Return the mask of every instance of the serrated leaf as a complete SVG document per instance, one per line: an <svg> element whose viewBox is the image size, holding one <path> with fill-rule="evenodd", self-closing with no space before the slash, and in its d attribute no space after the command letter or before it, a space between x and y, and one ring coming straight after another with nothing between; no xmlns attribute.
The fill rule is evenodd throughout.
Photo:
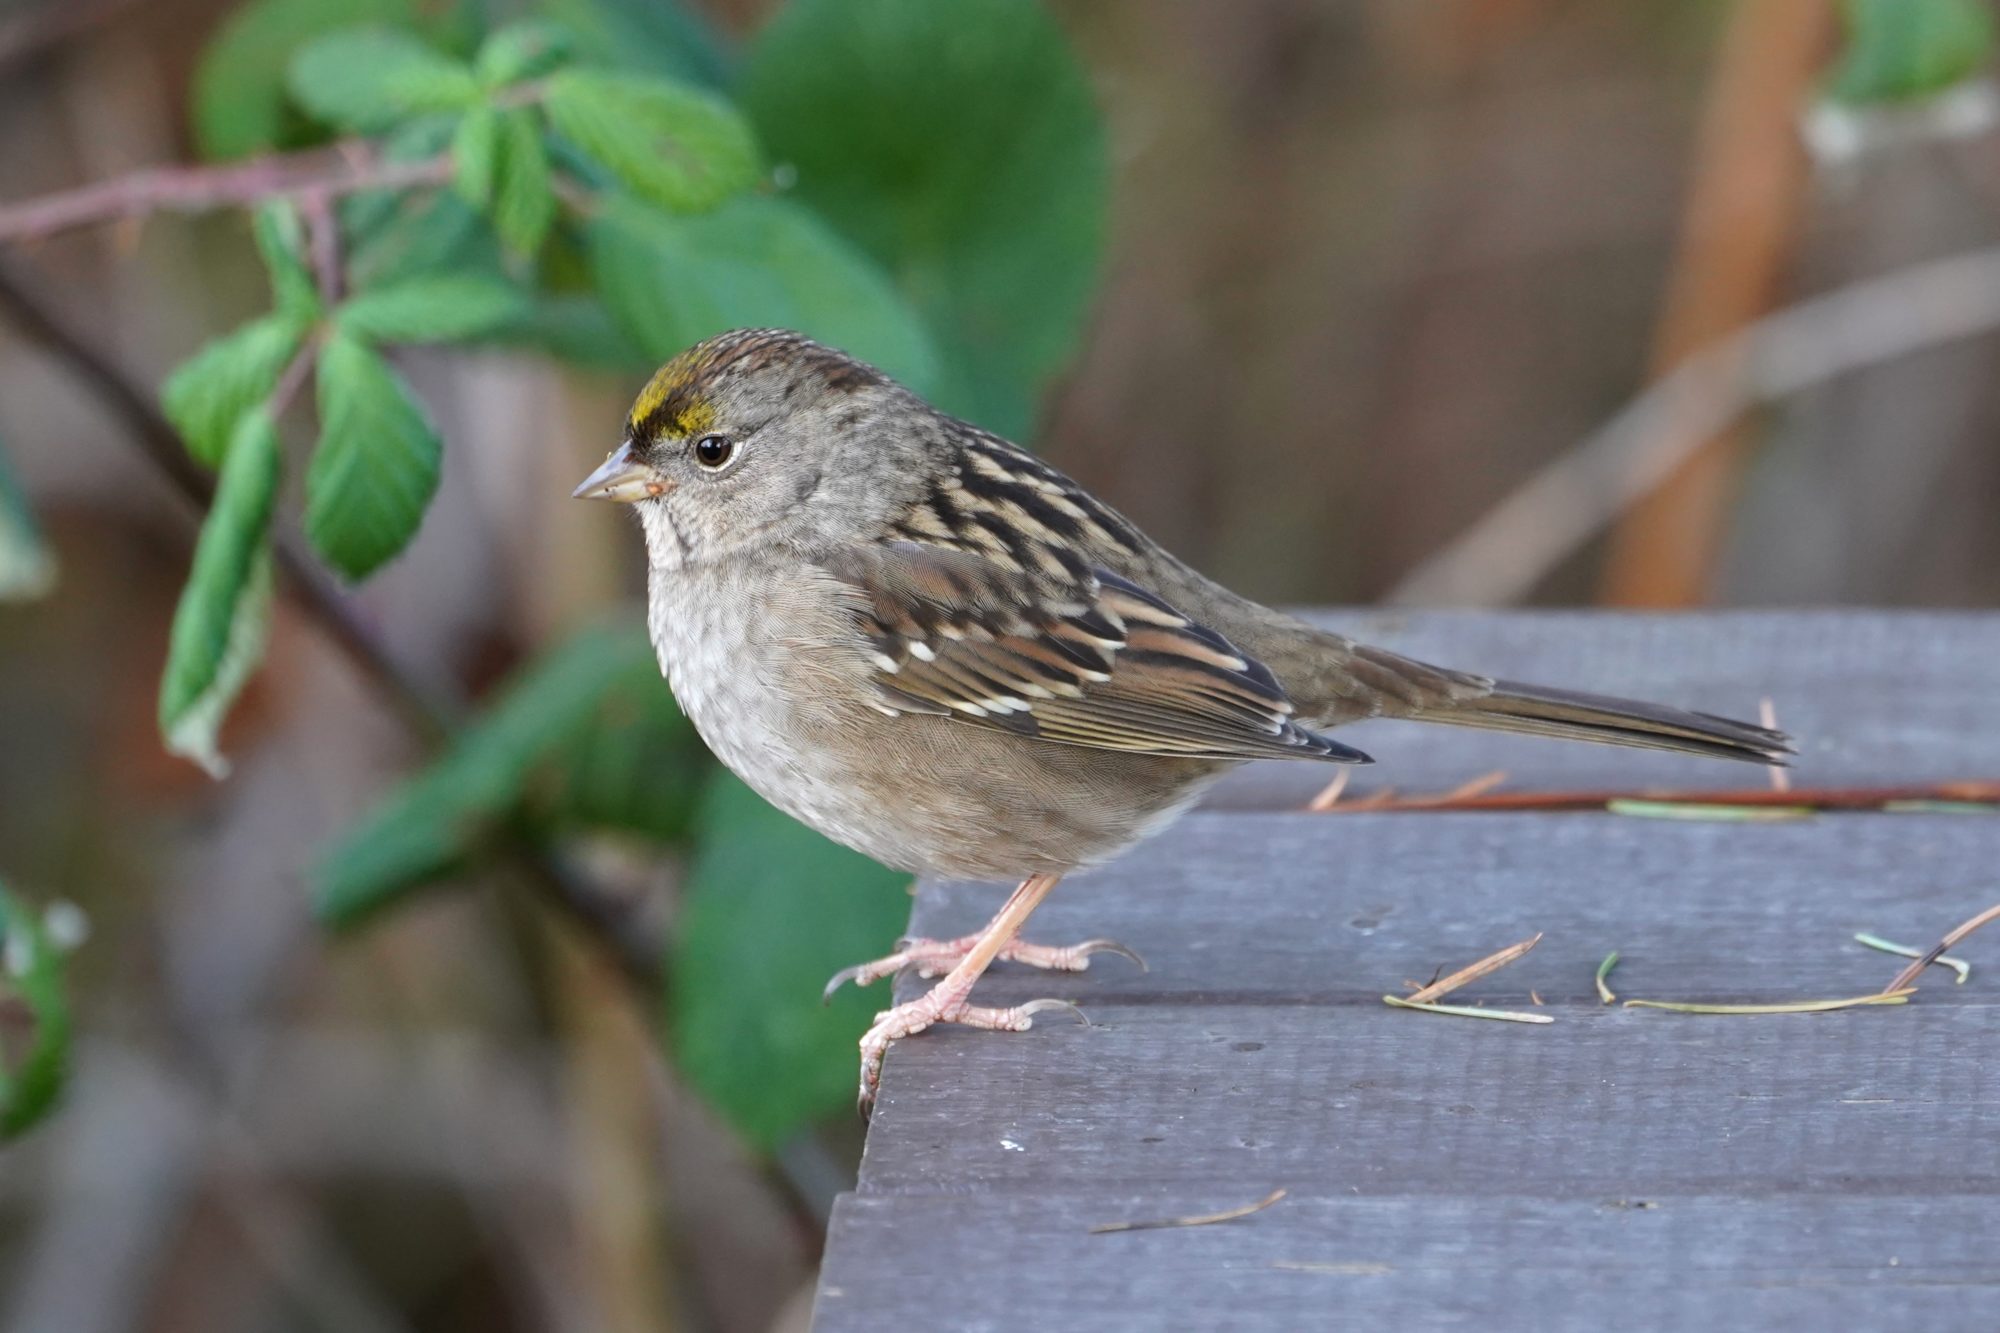
<svg viewBox="0 0 2000 1333"><path fill-rule="evenodd" d="M657 693L668 694L643 635L631 630L588 630L518 672L478 722L457 737L449 751L426 771L402 785L317 860L313 876L315 914L340 928L351 926L464 863L518 806L538 768L589 728L614 689L631 687L636 674L646 674ZM655 772L646 779L662 801L671 798L674 775Z"/></svg>
<svg viewBox="0 0 2000 1333"><path fill-rule="evenodd" d="M529 19L507 25L492 34L481 46L475 64L477 76L486 89L496 89L523 80L546 74L566 63L572 52L572 36L561 24L542 19Z"/></svg>
<svg viewBox="0 0 2000 1333"><path fill-rule="evenodd" d="M308 321L321 314L322 303L307 250L308 244L304 225L296 207L287 200L278 199L260 206L253 217L253 235L272 284L275 304L279 313L295 320Z"/></svg>
<svg viewBox="0 0 2000 1333"><path fill-rule="evenodd" d="M665 215L624 200L610 200L591 224L589 235L594 282L607 307L656 360L662 360L706 336L734 327L784 327L797 329L880 367L922 393L938 380L937 361L924 326L873 262L802 207L785 200L746 194L709 214L686 217Z"/></svg>
<svg viewBox="0 0 2000 1333"><path fill-rule="evenodd" d="M516 253L531 254L538 250L556 214L549 161L537 118L524 107L503 111L481 108L465 118L454 143L455 184L459 194L489 216L502 241Z"/></svg>
<svg viewBox="0 0 2000 1333"><path fill-rule="evenodd" d="M317 119L342 129L365 133L380 133L415 115L467 108L477 103L482 91L471 69L441 53L407 31L378 27L344 30L315 39L298 51L290 63L287 85L293 99Z"/></svg>
<svg viewBox="0 0 2000 1333"><path fill-rule="evenodd" d="M1834 98L1851 103L1905 101L1934 95L1972 76L1992 58L1996 34L1991 5L1985 0L1845 0L1843 7L1848 37L1844 52L1828 79L1828 91Z"/></svg>
<svg viewBox="0 0 2000 1333"><path fill-rule="evenodd" d="M194 761L219 780L228 768L215 743L226 711L263 655L272 580L267 538L280 475L280 450L275 424L267 411L258 406L242 415L223 461L216 491L173 622L168 660L162 678L159 719L167 750Z"/></svg>
<svg viewBox="0 0 2000 1333"><path fill-rule="evenodd" d="M752 1144L769 1149L812 1120L851 1111L855 1092L856 1040L883 1000L857 988L845 988L823 1007L818 993L828 977L845 965L880 954L908 922L907 877L837 846L769 806L730 774L717 772L697 816L698 838L674 942L668 1015L674 1053L690 1081Z"/></svg>
<svg viewBox="0 0 2000 1333"><path fill-rule="evenodd" d="M490 208L495 192L500 166L501 144L500 111L490 106L480 106L469 111L460 121L451 142L453 161L454 187L462 198L482 212Z"/></svg>
<svg viewBox="0 0 2000 1333"><path fill-rule="evenodd" d="M298 147L320 136L289 105L285 85L289 61L299 48L320 35L358 24L377 23L411 27L416 23L413 0L255 0L236 9L205 48L194 78L193 121L201 152L208 158L231 158L279 148Z"/></svg>
<svg viewBox="0 0 2000 1333"><path fill-rule="evenodd" d="M169 375L162 388L162 407L181 435L191 455L211 469L219 467L240 420L247 411L265 401L303 341L306 329L289 316L272 314L253 321L209 343Z"/></svg>
<svg viewBox="0 0 2000 1333"><path fill-rule="evenodd" d="M71 1018L63 979L64 955L37 914L0 884L0 1141L15 1138L45 1117L59 1099L67 1077L70 1052Z"/></svg>
<svg viewBox="0 0 2000 1333"><path fill-rule="evenodd" d="M415 533L439 481L442 447L439 437L406 384L375 352L349 334L336 332L319 355L316 384L322 432L307 473L305 527L311 542L332 565L352 580L362 580L403 549Z"/></svg>
<svg viewBox="0 0 2000 1333"><path fill-rule="evenodd" d="M55 586L56 570L54 558L44 542L29 503L4 455L0 455L0 601L27 601L46 595Z"/></svg>
<svg viewBox="0 0 2000 1333"><path fill-rule="evenodd" d="M528 305L519 290L502 281L473 274L446 273L414 278L362 292L344 303L334 316L339 329L368 342L409 343L454 341L478 337L521 317Z"/></svg>
<svg viewBox="0 0 2000 1333"><path fill-rule="evenodd" d="M732 106L708 92L665 80L597 71L566 70L550 78L543 106L556 129L641 198L674 212L701 212L712 208L754 184L761 169L756 141L745 121Z"/></svg>
<svg viewBox="0 0 2000 1333"><path fill-rule="evenodd" d="M929 323L941 353L944 378L933 396L942 407L1010 435L1027 431L1039 393L1073 353L1099 272L1109 177L1104 131L1083 70L1043 5L1018 0L795 0L779 10L749 51L740 96L772 160L796 168L796 194L882 265Z"/></svg>

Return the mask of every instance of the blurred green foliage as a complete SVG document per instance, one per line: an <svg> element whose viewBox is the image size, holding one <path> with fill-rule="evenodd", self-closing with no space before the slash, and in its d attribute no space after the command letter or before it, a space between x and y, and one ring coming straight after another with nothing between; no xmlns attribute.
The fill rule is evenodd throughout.
<svg viewBox="0 0 2000 1333"><path fill-rule="evenodd" d="M27 600L43 596L53 589L56 576L54 559L43 540L39 527L4 453L0 453L0 602Z"/></svg>
<svg viewBox="0 0 2000 1333"><path fill-rule="evenodd" d="M1827 92L1838 100L1854 103L1907 101L1935 95L1984 69L1994 55L1995 23L1990 0L1842 0L1847 39L1843 53L1827 78Z"/></svg>
<svg viewBox="0 0 2000 1333"><path fill-rule="evenodd" d="M17 1136L42 1119L56 1103L66 1082L69 1053L70 1016L63 978L63 951L40 916L0 883L0 1142Z"/></svg>
<svg viewBox="0 0 2000 1333"><path fill-rule="evenodd" d="M294 150L327 167L329 185L284 189L251 213L249 233L270 277L271 309L202 347L163 384L164 409L217 487L175 620L159 705L167 746L221 776L220 726L263 653L288 429L311 430L301 526L318 556L349 581L364 581L409 546L440 483L450 450L396 366L395 347L418 343L501 343L636 376L699 339L735 326L791 326L872 361L962 415L1018 436L1030 430L1039 394L1074 350L1099 270L1108 184L1104 132L1081 67L1037 0L795 0L739 50L667 0L542 0L495 27L478 0L246 0L223 21L199 65L192 107L196 141L211 158ZM686 902L674 933L664 1027L689 1076L756 1144L769 1146L852 1097L854 1039L874 1006L858 992L813 1002L832 971L887 948L908 911L900 878L790 822L714 766L675 707L644 634L636 627L590 630L525 664L431 766L401 785L315 864L315 908L331 926L352 927L527 840L614 831L687 861ZM32 566L33 531L0 504L0 580Z"/></svg>
<svg viewBox="0 0 2000 1333"><path fill-rule="evenodd" d="M748 53L741 96L772 157L797 172L796 194L882 265L926 320L939 347L941 380L931 392L941 407L1012 437L1029 435L1038 394L1075 349L1100 266L1109 185L1104 132L1084 75L1056 25L1039 7L1019 0L955 0L947 5L895 0L795 0L779 12Z"/></svg>
<svg viewBox="0 0 2000 1333"><path fill-rule="evenodd" d="M774 1147L805 1122L852 1105L857 1092L855 1040L884 1001L853 986L843 987L822 1007L815 994L829 976L849 964L882 954L908 920L909 898L898 890L903 881L859 854L831 844L765 803L732 775L718 770L711 778L697 813L698 836L672 958L668 1011L673 1048L689 1080L757 1147Z"/></svg>

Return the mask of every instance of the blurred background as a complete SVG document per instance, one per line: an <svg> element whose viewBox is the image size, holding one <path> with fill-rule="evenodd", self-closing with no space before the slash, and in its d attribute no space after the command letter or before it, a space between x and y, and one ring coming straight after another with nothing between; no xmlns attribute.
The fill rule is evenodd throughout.
<svg viewBox="0 0 2000 1333"><path fill-rule="evenodd" d="M643 561L631 524L567 494L612 444L643 370L691 339L738 322L794 322L903 372L951 409L1022 438L1205 570L1264 600L1307 604L1995 605L2000 581L2000 141L1986 0L1242 0L987 0L945 7L914 0L0 0L0 1133L0 1326L10 1330L802 1329L826 1210L859 1153L851 1049L875 996L816 1005L823 977L890 944L908 911L905 884L794 829L711 769L675 713L637 630ZM342 435L340 386L279 381L296 339L241 393L196 370L160 416L161 384L205 345L273 309L302 327L362 329L422 410L408 430ZM288 478L276 494L279 590L265 617L253 573L190 563L211 480L201 425L275 393ZM359 551L307 458L346 447L385 477L422 464L434 437L445 461L386 553ZM630 120L710 154L698 189L624 150ZM269 620L261 665L237 695L221 631ZM281 195L296 207L259 239L247 210ZM165 748L156 713L183 752L234 764L223 782Z"/></svg>

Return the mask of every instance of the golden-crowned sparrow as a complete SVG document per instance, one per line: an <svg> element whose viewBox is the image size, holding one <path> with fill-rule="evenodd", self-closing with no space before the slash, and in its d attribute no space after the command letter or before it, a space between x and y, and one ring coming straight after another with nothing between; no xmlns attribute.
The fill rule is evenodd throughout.
<svg viewBox="0 0 2000 1333"><path fill-rule="evenodd" d="M1107 858L1172 821L1225 769L1258 758L1368 762L1324 730L1362 717L1389 716L1772 763L1790 753L1782 733L1703 713L1488 678L1424 664L1323 631L1234 594L1189 568L1054 468L998 437L941 413L873 368L791 332L754 329L717 335L668 362L637 398L621 444L575 495L635 504L649 551L649 631L674 692L712 751L767 800L828 836L895 868L932 876L1023 880L981 933L956 941L909 941L892 956L842 973L865 984L910 964L945 977L925 996L882 1012L862 1040L862 1099L870 1097L887 1043L942 1021L1019 1031L1054 1000L997 1010L967 1003L974 982L996 957L1077 970L1108 941L1052 949L1017 941L1020 926L1063 873Z"/></svg>

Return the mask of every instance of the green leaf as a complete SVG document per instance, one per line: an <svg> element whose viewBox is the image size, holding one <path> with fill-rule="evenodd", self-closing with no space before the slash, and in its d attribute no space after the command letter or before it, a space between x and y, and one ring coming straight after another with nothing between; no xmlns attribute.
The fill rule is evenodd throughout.
<svg viewBox="0 0 2000 1333"><path fill-rule="evenodd" d="M592 64L618 67L654 75L663 75L719 90L727 80L728 62L724 44L702 16L680 0L543 0L540 8L575 34L578 50Z"/></svg>
<svg viewBox="0 0 2000 1333"><path fill-rule="evenodd" d="M360 581L402 550L415 533L439 481L442 442L407 386L375 352L346 332L331 336L320 356L316 380L321 432L307 475L305 525L310 540L326 559L350 579Z"/></svg>
<svg viewBox="0 0 2000 1333"><path fill-rule="evenodd" d="M581 367L634 373L654 369L662 359L645 351L607 311L603 302L590 294L560 293L539 298L525 312L493 332L490 341L535 350Z"/></svg>
<svg viewBox="0 0 2000 1333"><path fill-rule="evenodd" d="M874 263L801 207L788 201L746 194L710 214L687 217L668 216L624 200L610 200L591 224L590 247L595 285L611 311L655 360L662 360L706 336L737 326L792 327L869 361L922 392L938 380L937 360L923 325Z"/></svg>
<svg viewBox="0 0 2000 1333"><path fill-rule="evenodd" d="M507 25L492 34L480 48L476 62L476 72L483 87L494 89L549 73L569 61L573 45L571 35L562 25L545 20L530 19Z"/></svg>
<svg viewBox="0 0 2000 1333"><path fill-rule="evenodd" d="M1990 61L1995 45L1995 22L1989 0L1845 0L1843 8L1848 35L1847 46L1828 79L1828 92L1835 98L1850 103L1907 101L1936 94L1973 75Z"/></svg>
<svg viewBox="0 0 2000 1333"><path fill-rule="evenodd" d="M288 86L293 98L317 119L342 129L366 133L380 133L415 115L466 108L478 102L482 91L470 68L442 54L412 34L389 27L348 29L317 38L295 54L289 67Z"/></svg>
<svg viewBox="0 0 2000 1333"><path fill-rule="evenodd" d="M829 976L847 964L880 954L908 922L907 878L837 846L769 806L731 775L717 772L697 817L699 836L674 944L669 1019L674 1051L691 1082L754 1144L768 1149L814 1118L851 1110L855 1094L856 1040L883 999L850 986L823 1007L818 993Z"/></svg>
<svg viewBox="0 0 2000 1333"><path fill-rule="evenodd" d="M531 254L539 249L555 216L556 200L552 189L550 164L536 116L524 107L503 111L481 108L465 118L454 141L455 185L461 196L489 215L503 242L516 253Z"/></svg>
<svg viewBox="0 0 2000 1333"><path fill-rule="evenodd" d="M182 436L192 456L210 468L218 468L244 414L267 399L304 339L305 328L289 316L275 314L256 319L231 333L210 342L168 377L162 388L163 409Z"/></svg>
<svg viewBox="0 0 2000 1333"><path fill-rule="evenodd" d="M70 1051L71 1018L63 981L64 953L38 915L0 884L0 1142L16 1137L41 1120L56 1103L66 1082Z"/></svg>
<svg viewBox="0 0 2000 1333"><path fill-rule="evenodd" d="M943 356L944 381L934 396L942 407L1009 434L1025 433L1041 390L1074 351L1099 270L1109 182L1104 132L1083 71L1044 6L1025 0L798 0L781 8L749 53L741 97L772 161L796 168L796 194L885 267L930 323Z"/></svg>
<svg viewBox="0 0 2000 1333"><path fill-rule="evenodd" d="M243 414L225 454L215 496L198 541L192 569L174 618L158 713L167 750L196 762L218 780L228 768L216 745L223 716L263 655L272 582L267 538L280 474L280 443L270 413L259 406Z"/></svg>
<svg viewBox="0 0 2000 1333"><path fill-rule="evenodd" d="M700 213L755 184L761 167L752 131L732 106L708 93L666 80L590 71L569 70L556 74L548 83L544 106L555 128L639 196L670 211Z"/></svg>
<svg viewBox="0 0 2000 1333"><path fill-rule="evenodd" d="M485 272L497 277L503 272L499 249L489 226L462 198L450 191L379 190L362 192L342 203L341 220L347 243L347 274L351 287L365 289L442 269ZM386 161L417 161L437 155L454 145L455 134L464 124L493 114L484 108L476 108L466 116L436 115L413 120L388 137L382 150Z"/></svg>
<svg viewBox="0 0 2000 1333"><path fill-rule="evenodd" d="M319 136L290 108L285 89L287 70L294 51L322 34L359 24L380 23L409 27L415 24L413 0L256 0L241 7L222 25L203 53L194 78L193 115L195 134L204 157L234 158L261 151L300 146Z"/></svg>
<svg viewBox="0 0 2000 1333"><path fill-rule="evenodd" d="M714 765L677 705L646 635L636 627L616 640L614 650L628 665L608 681L590 718L561 744L546 766L546 782L537 784L536 813L558 827L629 831L662 843L679 843L689 835L701 782Z"/></svg>
<svg viewBox="0 0 2000 1333"><path fill-rule="evenodd" d="M253 216L253 234L272 284L275 304L280 314L302 321L313 320L323 311L317 283L308 254L305 228L296 207L287 200L274 200L261 206Z"/></svg>
<svg viewBox="0 0 2000 1333"><path fill-rule="evenodd" d="M473 274L441 273L371 289L348 300L336 313L336 324L345 332L369 342L411 343L467 340L492 331L523 315L527 301L516 288L496 279Z"/></svg>
<svg viewBox="0 0 2000 1333"><path fill-rule="evenodd" d="M468 860L522 801L538 768L591 727L616 690L631 690L635 675L647 675L656 694L668 695L644 636L632 631L588 630L517 673L478 723L461 734L441 760L399 788L318 860L313 876L315 913L331 925L349 928L417 888L447 874ZM665 772L638 775L638 784L667 802L683 780Z"/></svg>
<svg viewBox="0 0 2000 1333"><path fill-rule="evenodd" d="M54 559L42 538L32 510L4 455L0 455L0 602L32 600L47 594L55 586L56 570Z"/></svg>

